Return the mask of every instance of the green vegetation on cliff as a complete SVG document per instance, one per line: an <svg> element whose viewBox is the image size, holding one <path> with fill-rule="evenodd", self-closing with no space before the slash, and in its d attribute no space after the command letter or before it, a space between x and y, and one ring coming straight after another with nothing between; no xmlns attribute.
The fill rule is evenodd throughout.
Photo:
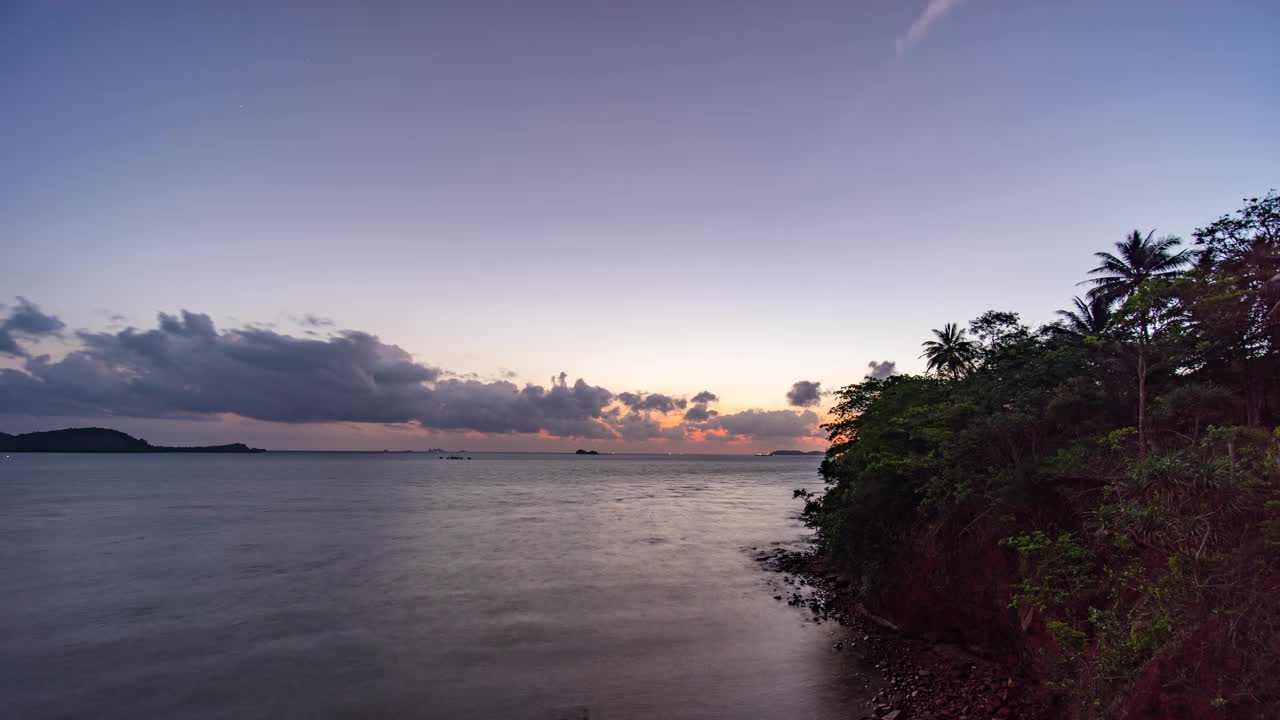
<svg viewBox="0 0 1280 720"><path fill-rule="evenodd" d="M1191 709L1168 717L1253 717L1280 707L1280 359L1280 198L1274 192L1196 231L1191 246L1136 231L1105 253L1087 277L1090 290L1052 324L1032 330L1010 312L987 312L964 329L949 323L924 345L929 374L872 379L840 389L827 430L832 444L821 468L826 493L807 496L806 519L818 529L824 551L861 583L863 596L921 630L965 634L964 621L992 617L1007 626L1005 647L1083 716L1132 713L1135 706ZM984 579L970 584L991 601L962 596L966 575ZM909 598L926 598L940 607L908 609ZM1007 578L987 581L994 565L1007 569Z"/></svg>

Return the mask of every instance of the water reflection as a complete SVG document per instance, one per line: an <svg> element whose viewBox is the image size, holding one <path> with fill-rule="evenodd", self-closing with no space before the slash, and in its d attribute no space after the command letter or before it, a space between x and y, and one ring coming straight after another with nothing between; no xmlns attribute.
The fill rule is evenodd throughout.
<svg viewBox="0 0 1280 720"><path fill-rule="evenodd" d="M351 716L592 718L845 718L865 696L857 655L832 649L842 628L810 623L808 613L776 601L748 548L802 537L790 490L813 481L817 461L810 458L707 458L480 455L471 463L441 463L424 456L270 454L261 456L24 456L0 469L0 557L7 582L0 590L0 632L8 639L0 661L0 709L5 717L332 717Z"/></svg>

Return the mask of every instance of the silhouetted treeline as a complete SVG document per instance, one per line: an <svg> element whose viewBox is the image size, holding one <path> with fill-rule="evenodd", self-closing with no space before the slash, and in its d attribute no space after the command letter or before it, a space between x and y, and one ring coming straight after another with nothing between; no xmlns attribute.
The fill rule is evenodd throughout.
<svg viewBox="0 0 1280 720"><path fill-rule="evenodd" d="M264 452L259 449L251 448L242 443L208 446L177 447L155 446L146 441L116 430L101 428L69 428L59 430L12 435L0 433L0 452L67 452L90 453L245 453Z"/></svg>

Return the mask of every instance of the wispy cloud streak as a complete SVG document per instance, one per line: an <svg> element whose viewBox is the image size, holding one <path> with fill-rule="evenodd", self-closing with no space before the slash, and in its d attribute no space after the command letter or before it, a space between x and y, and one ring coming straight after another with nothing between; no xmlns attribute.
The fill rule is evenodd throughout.
<svg viewBox="0 0 1280 720"><path fill-rule="evenodd" d="M896 41L897 52L901 55L918 42L928 33L932 26L956 7L961 4L962 0L929 0L923 12L915 20L904 34L899 35Z"/></svg>

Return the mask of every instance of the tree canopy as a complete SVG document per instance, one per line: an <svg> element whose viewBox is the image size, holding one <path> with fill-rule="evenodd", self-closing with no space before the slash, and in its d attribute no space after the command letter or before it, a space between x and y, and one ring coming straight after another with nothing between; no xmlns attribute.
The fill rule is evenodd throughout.
<svg viewBox="0 0 1280 720"><path fill-rule="evenodd" d="M1012 312L988 311L965 328L948 322L923 343L927 373L868 380L837 390L826 428L831 444L821 468L827 490L807 503L805 518L818 529L824 552L873 591L922 538L984 537L1020 558L1022 570L1009 603L1040 608L1061 632L1062 687L1100 699L1116 692L1165 644L1216 617L1245 617L1280 628L1280 608L1255 602L1280 585L1280 383L1280 198L1273 192L1195 231L1193 248L1183 249L1179 240L1134 230L1088 270L1090 290L1045 327L1029 328ZM1240 682L1258 697L1279 701L1280 653L1271 634L1262 644L1235 638L1239 651L1254 653Z"/></svg>

